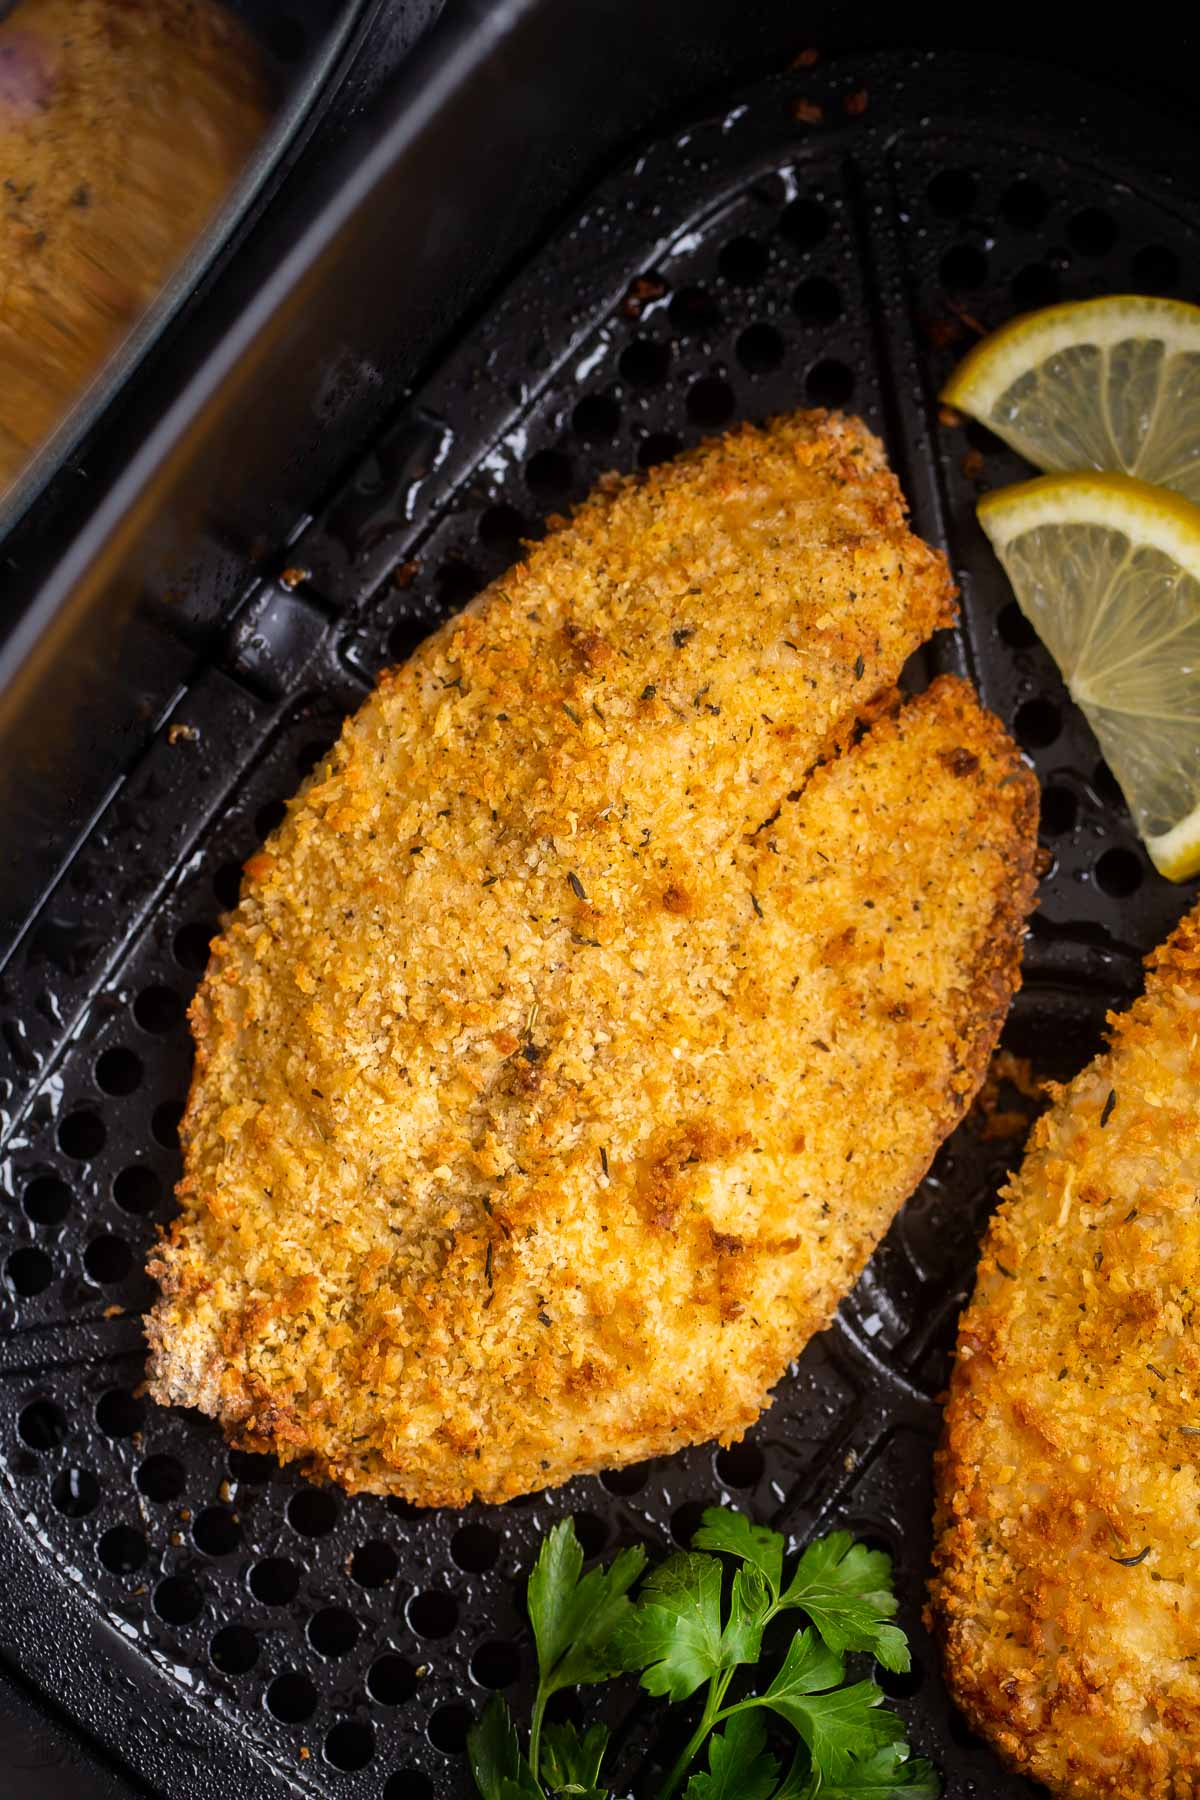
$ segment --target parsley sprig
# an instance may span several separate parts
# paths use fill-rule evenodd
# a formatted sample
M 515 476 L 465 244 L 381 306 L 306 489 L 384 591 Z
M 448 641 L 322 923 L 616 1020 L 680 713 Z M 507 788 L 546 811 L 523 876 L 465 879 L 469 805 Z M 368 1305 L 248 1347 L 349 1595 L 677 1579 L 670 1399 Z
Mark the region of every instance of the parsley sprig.
M 785 1581 L 783 1536 L 730 1509 L 709 1508 L 688 1552 L 677 1553 L 645 1575 L 634 1599 L 629 1593 L 646 1565 L 642 1549 L 625 1549 L 606 1567 L 583 1572 L 583 1554 L 569 1519 L 552 1528 L 542 1546 L 527 1588 L 539 1673 L 526 1756 L 505 1702 L 494 1698 L 468 1739 L 472 1770 L 482 1800 L 611 1800 L 600 1779 L 609 1733 L 597 1723 L 581 1733 L 570 1725 L 545 1723 L 546 1704 L 557 1691 L 635 1673 L 649 1694 L 682 1704 L 703 1690 L 700 1717 L 657 1798 L 673 1800 L 686 1778 L 685 1800 L 936 1800 L 941 1784 L 928 1761 L 909 1757 L 902 1721 L 883 1706 L 884 1692 L 870 1679 L 846 1684 L 845 1654 L 867 1652 L 885 1669 L 902 1673 L 911 1666 L 906 1638 L 892 1621 L 896 1610 L 889 1557 L 837 1531 L 807 1546 Z M 736 1678 L 761 1659 L 764 1632 L 774 1619 L 792 1611 L 808 1622 L 795 1631 L 775 1676 L 761 1689 Z M 767 1714 L 787 1723 L 798 1741 L 786 1771 L 768 1747 Z M 735 1564 L 728 1585 L 722 1556 Z

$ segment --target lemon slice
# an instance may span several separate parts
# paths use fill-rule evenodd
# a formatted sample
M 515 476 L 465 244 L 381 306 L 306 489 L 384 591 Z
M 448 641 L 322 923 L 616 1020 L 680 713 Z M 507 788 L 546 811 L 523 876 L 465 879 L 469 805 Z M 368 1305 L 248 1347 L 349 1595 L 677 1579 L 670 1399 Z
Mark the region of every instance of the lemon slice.
M 978 505 L 979 518 L 1011 580 L 1018 602 L 1054 657 L 1076 702 L 1085 711 L 1157 868 L 1170 879 L 1182 880 L 1200 871 L 1200 508 L 1169 491 L 1122 475 L 1076 473 L 1044 477 L 989 493 Z
M 1200 503 L 1200 307 L 1177 301 L 1119 294 L 1091 301 L 1054 306 L 1016 319 L 987 337 L 967 356 L 943 391 L 943 401 L 976 417 L 1042 470 L 1115 469 L 1174 489 Z

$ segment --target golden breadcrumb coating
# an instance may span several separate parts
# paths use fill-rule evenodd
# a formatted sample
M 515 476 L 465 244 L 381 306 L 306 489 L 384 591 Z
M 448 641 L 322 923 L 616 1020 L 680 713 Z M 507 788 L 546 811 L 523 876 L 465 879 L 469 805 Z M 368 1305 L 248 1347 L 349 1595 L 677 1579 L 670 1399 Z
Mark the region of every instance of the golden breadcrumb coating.
M 785 1366 L 830 1314 L 978 1085 L 1013 988 L 1032 879 L 1035 791 L 1010 742 L 962 684 L 945 681 L 903 710 L 894 702 L 860 744 L 820 766 L 929 630 L 949 618 L 951 591 L 943 560 L 911 536 L 879 446 L 857 422 L 811 413 L 731 436 L 601 494 L 379 685 L 259 856 L 192 1009 L 197 1068 L 183 1130 L 182 1214 L 151 1262 L 165 1294 L 149 1319 L 152 1394 L 213 1413 L 242 1445 L 272 1449 L 344 1484 L 439 1505 L 506 1497 L 712 1436 L 732 1440 L 753 1421 Z
M 973 1300 L 963 1318 L 938 1470 L 937 1541 L 931 1611 L 944 1639 L 948 1682 L 969 1720 L 1013 1767 L 1078 1800 L 1195 1800 L 1200 1793 L 1200 1355 L 1195 1312 L 1200 1293 L 1200 913 L 1192 913 L 1150 960 L 1146 993 L 1125 1016 L 1111 1018 L 1112 1046 L 1067 1087 L 1058 1088 L 989 1231 Z

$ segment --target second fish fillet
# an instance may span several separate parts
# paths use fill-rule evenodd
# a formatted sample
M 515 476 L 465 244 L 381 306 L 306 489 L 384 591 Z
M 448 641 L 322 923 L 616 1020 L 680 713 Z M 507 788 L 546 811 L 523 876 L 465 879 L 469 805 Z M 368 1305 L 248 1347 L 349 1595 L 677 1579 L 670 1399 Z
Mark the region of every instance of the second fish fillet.
M 1195 1575 L 1200 1538 L 1200 1357 L 1195 1319 L 1200 1267 L 1200 916 L 1194 911 L 1149 960 L 1145 995 L 1111 1023 L 1111 1047 L 1054 1097 L 990 1227 L 972 1301 L 963 1316 L 938 1468 L 933 1617 L 942 1634 L 949 1686 L 970 1721 L 1008 1764 L 1068 1800 L 1196 1800 L 1200 1793 L 1200 1610 Z

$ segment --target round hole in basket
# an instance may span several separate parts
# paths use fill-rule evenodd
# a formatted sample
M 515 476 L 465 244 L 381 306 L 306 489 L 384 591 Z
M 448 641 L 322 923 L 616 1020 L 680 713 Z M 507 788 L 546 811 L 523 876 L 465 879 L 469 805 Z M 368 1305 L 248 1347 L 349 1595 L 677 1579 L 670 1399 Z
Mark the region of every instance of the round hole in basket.
M 182 1020 L 184 1008 L 181 998 L 173 989 L 161 984 L 155 984 L 144 989 L 134 1000 L 133 1014 L 137 1024 L 150 1034 L 161 1035 L 173 1030 Z M 238 873 L 240 882 L 240 865 Z
M 133 1266 L 133 1252 L 125 1239 L 111 1234 L 92 1239 L 85 1252 L 84 1261 L 86 1270 L 91 1280 L 105 1286 L 123 1280 Z
M 639 1492 L 645 1486 L 649 1476 L 650 1466 L 649 1462 L 642 1462 L 602 1472 L 600 1479 L 604 1488 L 614 1495 L 630 1496 Z
M 453 1595 L 443 1590 L 429 1590 L 415 1595 L 410 1599 L 406 1610 L 409 1624 L 418 1635 L 428 1638 L 441 1638 L 449 1635 L 457 1625 L 459 1612 L 458 1604 Z
M 226 1506 L 214 1506 L 202 1510 L 193 1521 L 192 1528 L 193 1541 L 198 1549 L 207 1556 L 218 1557 L 229 1555 L 239 1547 L 242 1535 L 240 1524 L 232 1511 Z
M 521 1657 L 516 1645 L 503 1640 L 490 1640 L 480 1645 L 471 1657 L 470 1671 L 472 1677 L 483 1689 L 498 1690 L 511 1686 L 518 1678 L 521 1671 Z
M 670 367 L 671 355 L 669 343 L 661 340 L 639 337 L 627 345 L 620 357 L 619 366 L 623 378 L 635 387 L 643 388 L 657 386 L 665 380 Z
M 1116 899 L 1125 899 L 1137 892 L 1145 878 L 1146 870 L 1141 858 L 1134 851 L 1117 846 L 1105 850 L 1097 860 L 1095 870 L 1096 882 L 1103 892 Z
M 129 1574 L 139 1569 L 146 1559 L 147 1547 L 144 1535 L 130 1526 L 118 1525 L 111 1528 L 100 1537 L 97 1546 L 97 1555 L 106 1569 L 115 1574 Z
M 597 1555 L 607 1546 L 610 1533 L 607 1523 L 595 1514 L 587 1511 L 579 1511 L 573 1514 L 573 1523 L 576 1536 L 587 1559 Z
M 65 1441 L 68 1431 L 67 1419 L 61 1408 L 50 1399 L 38 1399 L 27 1405 L 18 1416 L 18 1433 L 23 1443 L 35 1451 L 46 1451 L 56 1448 Z
M 179 1627 L 192 1623 L 202 1612 L 204 1604 L 203 1589 L 187 1575 L 174 1575 L 160 1582 L 154 1591 L 153 1600 L 154 1611 L 167 1623 Z
M 316 1710 L 318 1699 L 317 1690 L 307 1675 L 298 1671 L 284 1671 L 273 1680 L 266 1693 L 266 1705 L 269 1712 L 282 1723 L 297 1724 L 307 1721 Z
M 143 1401 L 128 1389 L 111 1389 L 99 1398 L 95 1411 L 95 1419 L 100 1430 L 107 1438 L 118 1439 L 130 1438 L 139 1430 L 144 1417 L 145 1409 Z
M 68 1518 L 77 1519 L 88 1516 L 98 1504 L 101 1492 L 98 1480 L 89 1470 L 71 1467 L 59 1471 L 51 1484 L 51 1503 L 59 1513 Z
M 350 1568 L 351 1578 L 362 1587 L 370 1589 L 382 1587 L 395 1578 L 399 1564 L 395 1550 L 389 1544 L 376 1540 L 359 1547 L 354 1553 Z
M 499 1536 L 493 1528 L 481 1522 L 473 1522 L 460 1527 L 451 1540 L 450 1549 L 451 1557 L 458 1568 L 471 1573 L 483 1573 L 494 1565 L 499 1554 L 500 1544 Z
M 234 1624 L 223 1627 L 214 1634 L 209 1647 L 209 1656 L 214 1667 L 222 1674 L 240 1677 L 250 1672 L 258 1661 L 259 1643 L 256 1634 L 246 1626 Z
M 154 1211 L 164 1197 L 164 1183 L 154 1169 L 144 1165 L 132 1165 L 120 1171 L 113 1184 L 113 1197 L 121 1209 L 135 1216 L 145 1216 Z
M 136 1477 L 137 1489 L 148 1499 L 157 1503 L 168 1503 L 177 1499 L 184 1493 L 187 1485 L 187 1475 L 183 1465 L 175 1456 L 159 1452 L 147 1458 L 139 1467 Z
M 340 1659 L 353 1649 L 360 1634 L 359 1624 L 351 1613 L 344 1608 L 333 1607 L 323 1609 L 310 1619 L 307 1630 L 308 1641 L 317 1654 L 328 1660 Z
M 470 1706 L 460 1701 L 452 1701 L 439 1707 L 432 1713 L 427 1726 L 427 1734 L 430 1742 L 438 1749 L 449 1755 L 460 1755 L 466 1750 L 467 1737 L 474 1715 Z
M 708 430 L 715 429 L 727 422 L 733 413 L 736 402 L 733 390 L 729 383 L 719 376 L 706 376 L 694 383 L 688 391 L 686 402 L 688 416 L 692 421 Z
M 251 1593 L 263 1604 L 269 1606 L 282 1606 L 290 1604 L 297 1594 L 300 1586 L 300 1570 L 296 1564 L 285 1558 L 269 1557 L 258 1563 L 251 1569 L 247 1578 Z
M 338 1502 L 330 1490 L 306 1487 L 294 1494 L 288 1504 L 287 1517 L 294 1530 L 304 1536 L 312 1538 L 322 1537 L 332 1530 L 337 1521 L 339 1510 Z
M 8 1284 L 14 1293 L 23 1299 L 35 1297 L 49 1287 L 54 1275 L 54 1264 L 44 1250 L 31 1246 L 25 1246 L 11 1253 L 5 1264 L 5 1273 Z
M 105 1051 L 97 1060 L 94 1072 L 97 1085 L 106 1094 L 119 1097 L 124 1097 L 134 1092 L 140 1084 L 143 1076 L 143 1065 L 141 1059 L 131 1050 L 123 1046 L 114 1046 Z
M 53 1176 L 43 1176 L 30 1181 L 21 1192 L 22 1207 L 27 1217 L 35 1224 L 53 1226 L 61 1223 L 70 1211 L 72 1198 L 71 1189 L 63 1181 Z
M 764 1453 L 757 1444 L 749 1441 L 742 1442 L 719 1450 L 713 1461 L 717 1475 L 727 1485 L 734 1488 L 749 1488 L 755 1486 L 762 1476 L 765 1465 Z
M 391 1707 L 404 1705 L 413 1697 L 419 1685 L 419 1677 L 412 1663 L 401 1655 L 389 1653 L 377 1659 L 371 1666 L 367 1676 L 367 1689 L 372 1698 L 380 1704 Z
M 344 1720 L 332 1727 L 324 1739 L 324 1754 L 326 1761 L 338 1770 L 349 1772 L 361 1770 L 371 1762 L 375 1752 L 375 1741 L 373 1727 L 365 1721 Z
M 847 364 L 836 358 L 826 358 L 818 362 L 809 370 L 805 382 L 805 392 L 808 400 L 818 406 L 835 408 L 845 405 L 850 399 L 853 393 L 855 382 L 854 374 Z
M 58 1133 L 59 1145 L 66 1155 L 78 1160 L 91 1160 L 102 1151 L 107 1140 L 107 1132 L 103 1119 L 96 1113 L 85 1108 L 70 1114 L 60 1122 Z
M 216 924 L 207 920 L 190 922 L 180 927 L 173 939 L 172 950 L 175 961 L 189 974 L 201 974 L 206 967 L 209 959 L 211 941 L 216 931 Z

